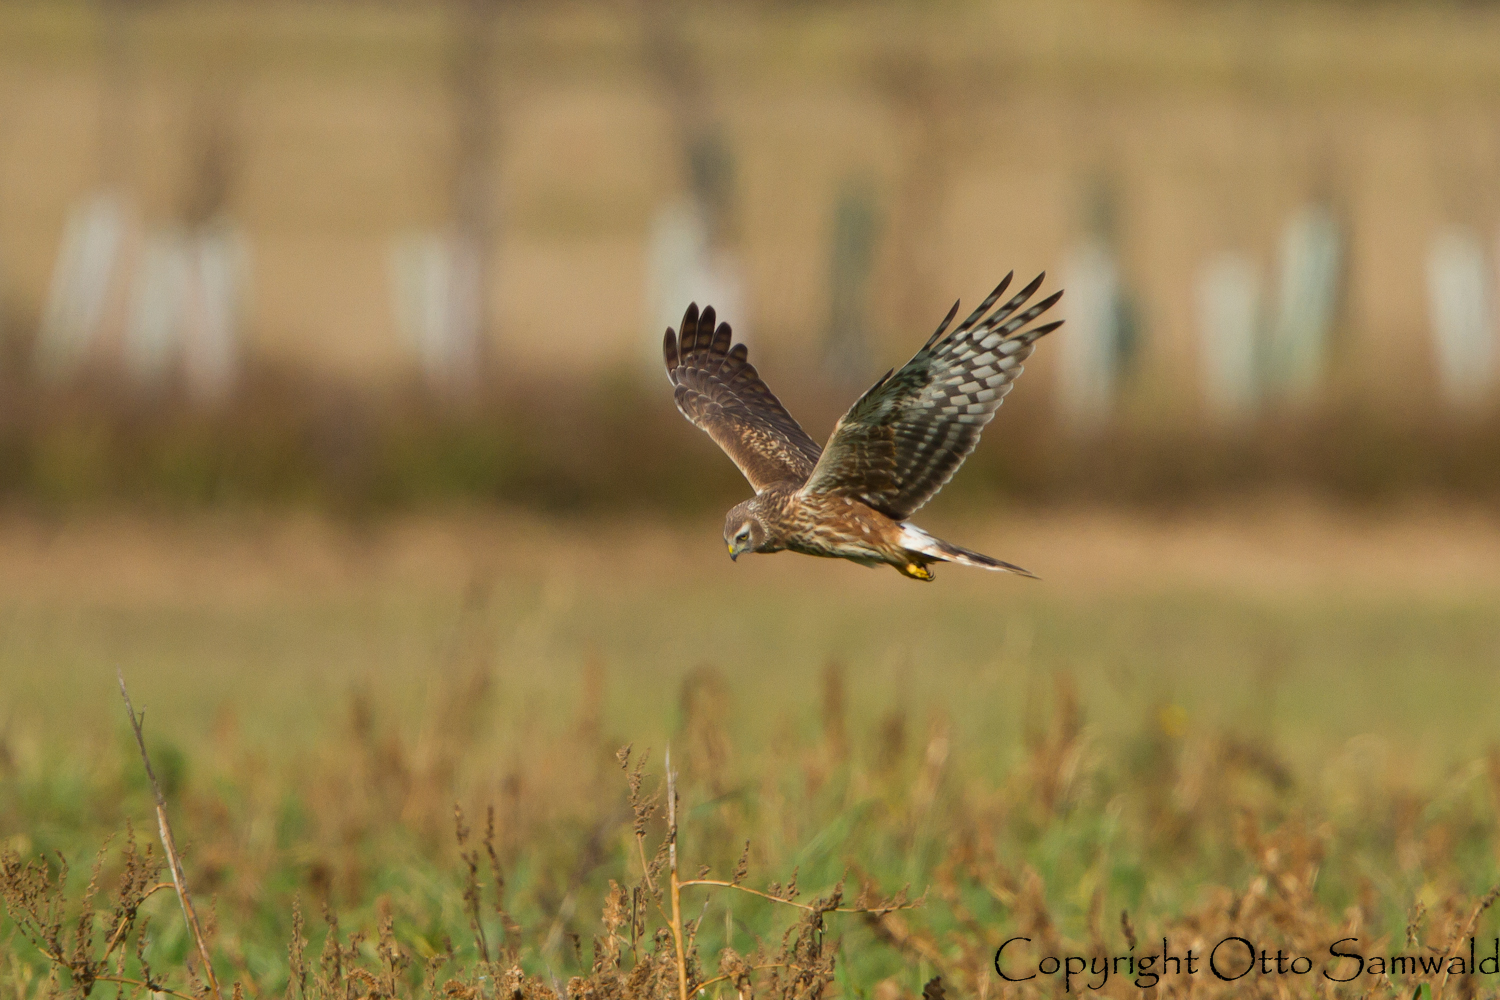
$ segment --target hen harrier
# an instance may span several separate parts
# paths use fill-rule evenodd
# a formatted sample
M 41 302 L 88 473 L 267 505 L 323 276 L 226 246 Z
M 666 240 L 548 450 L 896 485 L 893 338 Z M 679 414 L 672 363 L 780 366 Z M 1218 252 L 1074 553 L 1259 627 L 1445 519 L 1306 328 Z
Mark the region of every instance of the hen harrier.
M 914 579 L 932 581 L 931 563 L 945 561 L 1033 576 L 1025 569 L 940 540 L 906 521 L 945 485 L 974 447 L 1033 350 L 1035 341 L 1063 324 L 1059 321 L 1022 329 L 1058 301 L 1061 290 L 1021 311 L 1044 280 L 1040 275 L 995 312 L 989 312 L 1012 281 L 1009 274 L 968 318 L 944 338 L 958 308 L 957 302 L 934 334 L 906 365 L 883 376 L 840 418 L 824 450 L 819 447 L 780 403 L 748 361 L 744 344 L 733 345 L 729 323 L 716 324 L 715 310 L 689 305 L 678 334 L 668 327 L 664 344 L 665 363 L 678 409 L 726 452 L 757 492 L 727 514 L 724 537 L 733 560 L 745 552 L 773 553 L 784 550 L 852 560 L 872 567 L 883 563 Z

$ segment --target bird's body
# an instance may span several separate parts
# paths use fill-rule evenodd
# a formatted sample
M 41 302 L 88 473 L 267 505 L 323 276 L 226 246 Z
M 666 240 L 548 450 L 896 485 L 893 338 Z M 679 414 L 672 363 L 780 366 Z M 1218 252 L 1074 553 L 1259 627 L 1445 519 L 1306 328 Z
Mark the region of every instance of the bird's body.
M 1061 325 L 1060 321 L 1022 330 L 1061 296 L 1057 293 L 1023 311 L 1018 311 L 1041 284 L 1041 276 L 991 315 L 990 311 L 1010 282 L 1010 276 L 948 337 L 941 337 L 956 314 L 957 304 L 925 346 L 901 370 L 889 373 L 861 397 L 839 421 L 825 449 L 819 448 L 772 394 L 748 360 L 745 345 L 734 345 L 728 323 L 715 324 L 714 309 L 689 306 L 680 335 L 668 328 L 663 352 L 679 409 L 726 451 L 753 485 L 757 495 L 731 509 L 726 518 L 724 539 L 733 558 L 747 551 L 766 553 L 785 551 L 850 560 L 869 566 L 887 564 L 913 579 L 932 580 L 931 563 L 948 561 L 1031 576 L 1017 566 L 941 541 L 906 520 L 948 481 L 974 446 L 1030 354 L 1035 340 Z
M 775 485 L 733 509 L 726 519 L 726 538 L 732 556 L 738 557 L 732 537 L 752 517 L 762 528 L 766 540 L 751 550 L 760 553 L 790 551 L 813 556 L 845 559 L 869 566 L 889 564 L 908 577 L 931 581 L 930 563 L 951 560 L 1030 575 L 1024 569 L 942 542 L 913 525 L 893 519 L 853 498 L 820 494 L 804 494 L 798 484 L 788 483 Z
M 767 539 L 757 552 L 791 551 L 809 555 L 843 558 L 871 565 L 896 560 L 900 545 L 901 525 L 859 501 L 846 497 L 801 494 L 800 484 L 786 483 L 770 487 L 743 505 L 745 516 L 754 516 L 765 529 Z M 735 520 L 736 507 L 727 520 Z

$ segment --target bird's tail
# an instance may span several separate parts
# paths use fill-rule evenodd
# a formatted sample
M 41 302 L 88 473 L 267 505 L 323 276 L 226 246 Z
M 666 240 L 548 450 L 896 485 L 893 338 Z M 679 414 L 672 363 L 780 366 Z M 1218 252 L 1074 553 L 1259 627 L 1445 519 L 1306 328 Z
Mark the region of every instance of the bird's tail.
M 909 551 L 932 559 L 972 566 L 994 571 L 1004 571 L 1034 579 L 1038 578 L 1026 569 L 975 551 L 964 548 L 939 539 L 910 524 L 902 524 L 901 545 Z

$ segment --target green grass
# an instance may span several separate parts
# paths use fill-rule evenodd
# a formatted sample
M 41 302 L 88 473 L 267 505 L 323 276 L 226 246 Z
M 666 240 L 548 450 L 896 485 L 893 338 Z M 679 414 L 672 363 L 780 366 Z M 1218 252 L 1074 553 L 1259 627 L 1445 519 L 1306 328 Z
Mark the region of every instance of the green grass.
M 222 974 L 275 994 L 284 989 L 293 896 L 299 893 L 312 924 L 323 899 L 352 927 L 374 928 L 376 900 L 387 899 L 401 946 L 422 957 L 449 940 L 473 958 L 451 809 L 460 801 L 474 825 L 495 805 L 508 908 L 525 932 L 522 966 L 545 977 L 586 971 L 608 882 L 639 879 L 616 748 L 630 742 L 659 776 L 668 743 L 683 777 L 683 870 L 707 863 L 723 878 L 750 839 L 752 886 L 797 876 L 807 898 L 864 872 L 889 894 L 907 883 L 928 902 L 905 919 L 947 957 L 941 969 L 856 916 L 828 918 L 839 942 L 839 990 L 869 995 L 884 979 L 911 993 L 935 970 L 971 990 L 1000 936 L 1047 915 L 1067 941 L 1119 940 L 1118 911 L 1129 909 L 1145 940 L 1193 919 L 1229 921 L 1222 892 L 1245 899 L 1290 856 L 1318 871 L 1311 896 L 1296 898 L 1312 938 L 1363 907 L 1367 936 L 1399 940 L 1413 904 L 1446 915 L 1500 881 L 1496 816 L 1500 630 L 1492 581 L 1417 587 L 1340 571 L 1280 587 L 1216 584 L 1181 568 L 1079 580 L 1048 542 L 1024 554 L 1053 564 L 1064 580 L 1039 583 L 949 569 L 930 587 L 850 566 L 787 556 L 729 564 L 708 521 L 683 529 L 461 517 L 335 529 L 314 523 L 95 524 L 0 528 L 0 692 L 0 841 L 26 857 L 61 850 L 82 880 L 97 845 L 132 822 L 144 842 L 155 825 L 113 680 L 118 666 L 147 715 L 147 732 L 199 900 L 214 900 Z M 770 902 L 708 896 L 700 950 L 709 973 L 725 937 L 746 952 L 758 936 L 774 945 L 787 921 Z M 158 972 L 181 960 L 189 947 L 172 899 L 162 892 L 148 901 Z M 41 989 L 42 961 L 0 923 L 21 964 L 0 971 L 26 995 Z M 1284 847 L 1260 855 L 1246 824 Z

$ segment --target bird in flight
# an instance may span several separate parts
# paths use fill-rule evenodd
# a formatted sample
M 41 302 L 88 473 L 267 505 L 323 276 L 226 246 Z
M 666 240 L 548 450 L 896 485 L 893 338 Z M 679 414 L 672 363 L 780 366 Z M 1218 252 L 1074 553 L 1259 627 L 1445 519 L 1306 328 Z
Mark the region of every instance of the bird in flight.
M 752 484 L 757 494 L 729 510 L 723 534 L 732 560 L 746 552 L 769 553 L 787 550 L 810 555 L 848 559 L 871 567 L 886 563 L 913 580 L 932 581 L 931 564 L 944 561 L 1033 576 L 1023 568 L 938 539 L 907 520 L 948 482 L 974 447 L 1040 338 L 1063 324 L 1061 320 L 1026 328 L 1060 299 L 1061 290 L 1027 307 L 1046 275 L 1041 275 L 992 312 L 1011 283 L 1013 272 L 957 327 L 944 336 L 957 313 L 958 302 L 922 348 L 901 368 L 887 373 L 852 405 L 821 449 L 776 398 L 747 359 L 745 344 L 732 345 L 731 325 L 717 322 L 713 307 L 688 306 L 679 333 L 667 328 L 664 345 L 665 362 L 678 410 L 716 442 Z

